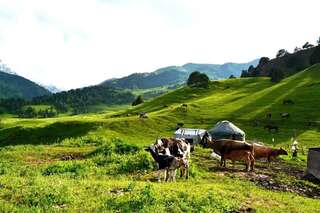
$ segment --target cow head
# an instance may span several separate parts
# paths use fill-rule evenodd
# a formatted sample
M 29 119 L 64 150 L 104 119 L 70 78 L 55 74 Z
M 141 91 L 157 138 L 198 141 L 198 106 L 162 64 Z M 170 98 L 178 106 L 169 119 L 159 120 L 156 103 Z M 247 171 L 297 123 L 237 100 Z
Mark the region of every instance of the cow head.
M 281 147 L 278 151 L 279 155 L 288 155 L 287 151 L 282 148 Z

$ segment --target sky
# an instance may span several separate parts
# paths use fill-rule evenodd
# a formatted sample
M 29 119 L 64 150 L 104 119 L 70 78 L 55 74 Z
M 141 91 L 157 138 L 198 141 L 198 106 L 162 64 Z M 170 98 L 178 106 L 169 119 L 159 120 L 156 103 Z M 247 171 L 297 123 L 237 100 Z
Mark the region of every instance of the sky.
M 319 0 L 208 0 L 0 0 L 0 59 L 18 74 L 37 82 L 48 85 L 54 85 L 62 89 L 69 89 L 98 84 L 106 79 L 125 76 L 137 72 L 150 72 L 162 67 L 173 65 L 182 65 L 189 62 L 204 63 L 246 62 L 264 56 L 273 58 L 278 50 L 282 48 L 292 51 L 297 46 L 301 46 L 307 41 L 315 44 L 320 35 L 319 23 L 320 17 L 319 11 L 320 5 Z

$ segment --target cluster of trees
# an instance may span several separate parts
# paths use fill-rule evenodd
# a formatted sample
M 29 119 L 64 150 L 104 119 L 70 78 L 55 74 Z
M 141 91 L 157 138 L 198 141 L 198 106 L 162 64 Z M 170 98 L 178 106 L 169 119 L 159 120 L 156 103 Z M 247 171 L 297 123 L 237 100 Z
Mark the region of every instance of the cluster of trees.
M 298 52 L 302 50 L 312 48 L 316 46 L 308 42 L 307 42 L 303 44 L 302 47 L 303 48 L 297 47 L 294 48 L 294 53 Z M 282 57 L 286 55 L 290 54 L 288 51 L 284 49 L 281 49 L 277 52 L 276 57 L 277 58 Z M 320 43 L 320 36 L 319 39 L 317 40 L 317 44 L 319 47 Z
M 5 113 L 18 114 L 19 113 L 23 106 L 27 105 L 29 103 L 26 100 L 18 98 L 11 98 L 7 99 L 0 99 L 0 115 L 1 113 Z
M 38 117 L 41 118 L 50 118 L 55 117 L 59 114 L 58 113 L 54 108 L 55 107 L 50 107 L 43 110 L 41 109 L 38 111 L 34 108 L 30 106 L 24 109 L 20 110 L 20 112 L 18 114 L 19 117 L 22 118 L 34 118 Z
M 191 87 L 206 87 L 204 88 L 208 87 L 209 83 L 209 78 L 206 74 L 202 73 L 199 72 L 199 71 L 195 71 L 191 73 L 187 81 L 187 85 Z
M 90 87 L 85 88 L 72 90 L 49 95 L 35 97 L 30 101 L 18 98 L 0 99 L 0 113 L 8 113 L 15 114 L 21 117 L 53 117 L 60 113 L 65 113 L 71 110 L 73 114 L 79 114 L 88 112 L 90 106 L 98 104 L 118 104 L 131 103 L 135 98 L 132 93 L 108 87 L 100 86 L 94 86 Z M 30 105 L 44 105 L 42 104 L 54 106 L 45 110 L 41 110 L 37 111 L 31 107 L 24 107 Z
M 283 49 L 279 50 L 276 55 L 276 59 L 271 60 L 265 56 L 261 58 L 257 67 L 250 66 L 248 70 L 243 70 L 241 76 L 242 77 L 270 76 L 272 82 L 278 82 L 282 79 L 293 74 L 302 70 L 312 65 L 320 62 L 320 36 L 317 42 L 317 46 L 312 45 L 308 42 L 304 43 L 301 48 L 297 47 L 294 49 L 294 53 L 290 54 L 287 50 Z
M 73 114 L 77 114 L 86 113 L 89 111 L 89 107 L 93 105 L 100 104 L 120 104 L 129 103 L 134 100 L 134 96 L 132 93 L 108 87 L 102 86 L 90 86 L 92 87 L 87 87 L 79 89 L 71 90 L 50 95 L 36 97 L 31 101 L 35 104 L 47 104 L 55 106 L 58 112 L 64 113 L 68 111 L 69 107 L 73 110 Z

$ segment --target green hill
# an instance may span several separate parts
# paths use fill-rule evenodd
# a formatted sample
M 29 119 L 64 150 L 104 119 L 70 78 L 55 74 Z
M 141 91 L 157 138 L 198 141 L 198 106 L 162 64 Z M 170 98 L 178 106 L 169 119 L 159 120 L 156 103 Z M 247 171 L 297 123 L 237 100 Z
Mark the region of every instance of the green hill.
M 47 95 L 51 93 L 50 92 L 44 88 L 33 82 L 27 79 L 22 77 L 15 74 L 11 74 L 4 72 L 0 71 L 0 98 L 21 98 L 25 99 L 30 100 L 34 97 L 43 95 Z
M 226 63 L 221 65 L 219 64 L 201 64 L 189 63 L 182 66 L 171 66 L 162 68 L 150 73 L 136 73 L 123 78 L 106 80 L 100 84 L 114 87 L 132 89 L 145 89 L 159 87 L 181 84 L 185 83 L 190 73 L 196 70 L 207 74 L 210 79 L 223 79 L 227 78 L 231 75 L 240 76 L 242 70 L 248 69 L 251 65 L 256 66 L 259 60 L 255 60 L 247 63 Z
M 276 84 L 266 77 L 231 79 L 210 82 L 209 88 L 181 88 L 158 97 L 135 107 L 120 108 L 108 113 L 71 116 L 62 116 L 58 118 L 34 119 L 21 119 L 2 116 L 0 122 L 0 180 L 2 188 L 0 192 L 0 208 L 2 212 L 58 211 L 75 212 L 79 211 L 90 212 L 133 212 L 203 212 L 317 212 L 320 207 L 320 184 L 303 179 L 307 157 L 306 152 L 309 147 L 319 146 L 320 128 L 320 113 L 316 106 L 320 101 L 320 65 L 316 64 Z M 248 173 L 242 171 L 244 166 L 239 163 L 233 169 L 229 163 L 228 169 L 217 167 L 217 162 L 209 157 L 211 151 L 197 147 L 191 155 L 190 180 L 178 179 L 176 183 L 155 183 L 155 175 L 153 161 L 148 153 L 143 150 L 143 146 L 153 143 L 158 136 L 172 136 L 178 122 L 183 122 L 186 127 L 210 129 L 218 120 L 230 120 L 245 131 L 249 140 L 258 140 L 272 147 L 283 147 L 289 152 L 289 156 L 282 157 L 268 168 L 265 162 L 256 162 L 256 171 Z M 298 158 L 293 159 L 290 155 L 290 144 L 293 136 L 297 137 L 299 144 Z M 262 127 L 270 123 L 279 126 L 279 132 L 269 132 Z M 140 119 L 136 113 L 148 112 L 149 119 Z M 281 119 L 280 112 L 288 112 L 292 116 L 288 119 Z M 283 105 L 284 98 L 292 100 L 296 103 L 292 105 Z M 267 112 L 271 112 L 273 117 L 269 120 L 265 117 Z M 183 109 L 182 104 L 188 104 L 187 110 Z

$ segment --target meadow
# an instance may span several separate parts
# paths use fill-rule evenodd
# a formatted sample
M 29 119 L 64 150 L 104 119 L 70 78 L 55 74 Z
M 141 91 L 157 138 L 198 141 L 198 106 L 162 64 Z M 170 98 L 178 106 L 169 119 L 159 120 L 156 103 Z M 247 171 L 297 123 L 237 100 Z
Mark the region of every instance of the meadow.
M 62 115 L 56 118 L 21 119 L 8 115 L 2 116 L 0 122 L 0 212 L 251 212 L 317 212 L 320 208 L 320 184 L 303 179 L 303 174 L 306 168 L 307 148 L 319 146 L 320 112 L 317 107 L 320 102 L 320 65 L 315 65 L 276 84 L 271 82 L 269 78 L 253 78 L 231 79 L 211 82 L 208 88 L 195 88 L 183 87 L 160 96 L 135 107 L 125 106 L 104 107 L 103 105 L 94 108 L 92 113 L 72 116 Z M 273 147 L 284 147 L 290 154 L 291 137 L 297 137 L 300 148 L 298 158 L 292 159 L 290 155 L 281 158 L 269 168 L 262 162 L 257 164 L 255 172 L 247 173 L 243 171 L 244 167 L 240 162 L 233 170 L 229 164 L 228 169 L 221 169 L 215 160 L 209 159 L 210 151 L 199 147 L 192 153 L 190 180 L 177 178 L 177 183 L 157 183 L 155 178 L 154 163 L 149 153 L 144 151 L 143 147 L 152 143 L 160 136 L 171 137 L 178 123 L 184 123 L 184 127 L 211 129 L 219 120 L 229 120 L 245 131 L 247 139 L 258 141 Z M 269 132 L 262 127 L 270 123 L 279 126 L 279 132 Z M 284 99 L 292 99 L 296 104 L 286 106 L 282 103 Z M 145 120 L 138 117 L 138 112 L 147 112 L 149 117 Z M 283 111 L 290 113 L 290 119 L 282 119 L 280 115 Z M 272 113 L 271 119 L 266 117 L 266 113 Z M 187 110 L 183 109 L 182 104 L 188 104 Z

